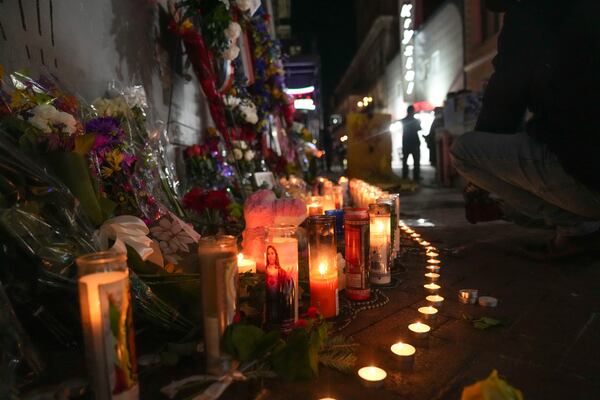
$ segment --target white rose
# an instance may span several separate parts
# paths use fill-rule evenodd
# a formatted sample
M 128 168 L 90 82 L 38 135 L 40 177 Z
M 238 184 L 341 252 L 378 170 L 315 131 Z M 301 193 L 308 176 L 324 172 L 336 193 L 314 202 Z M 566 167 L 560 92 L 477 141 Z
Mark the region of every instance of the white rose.
M 77 123 L 75 119 L 74 119 L 72 115 L 65 112 L 58 112 L 56 116 L 55 115 L 55 120 L 56 122 L 64 124 L 65 126 L 64 130 L 68 133 L 71 134 L 75 133 L 77 129 Z
M 249 162 L 252 161 L 255 155 L 255 152 L 252 150 L 247 150 L 244 155 L 244 159 Z
M 240 160 L 242 159 L 244 155 L 243 156 L 242 150 L 235 148 L 237 149 L 233 149 L 233 153 L 235 160 Z
M 241 27 L 239 23 L 235 22 L 230 22 L 228 28 L 224 30 L 224 33 L 227 38 L 233 41 L 234 41 L 240 36 L 241 32 Z
M 238 46 L 234 44 L 231 44 L 230 47 L 223 52 L 222 55 L 223 58 L 230 61 L 235 59 L 239 56 L 240 50 Z
M 247 143 L 243 140 L 239 142 L 239 146 L 242 150 L 246 150 L 248 147 Z

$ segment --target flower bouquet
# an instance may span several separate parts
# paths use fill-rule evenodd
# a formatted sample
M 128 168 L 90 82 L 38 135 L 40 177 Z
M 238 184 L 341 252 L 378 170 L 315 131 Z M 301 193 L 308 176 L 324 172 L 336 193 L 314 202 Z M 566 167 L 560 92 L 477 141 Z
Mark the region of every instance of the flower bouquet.
M 2 124 L 22 151 L 41 160 L 41 164 L 64 183 L 80 202 L 83 212 L 104 235 L 103 248 L 123 242 L 121 251 L 127 251 L 130 268 L 154 287 L 156 291 L 173 299 L 170 303 L 179 310 L 186 309 L 192 312 L 188 316 L 197 318 L 198 314 L 192 304 L 199 304 L 199 289 L 189 285 L 199 285 L 199 276 L 195 274 L 197 265 L 195 247 L 199 235 L 155 198 L 145 176 L 146 165 L 136 154 L 132 138 L 137 130 L 127 117 L 131 110 L 123 101 L 103 101 L 103 112 L 114 116 L 98 116 L 74 100 L 67 102 L 61 100 L 69 97 L 58 90 L 55 85 L 43 85 L 23 75 L 13 75 L 15 84 L 11 94 L 10 113 L 2 118 Z M 177 243 L 164 236 L 165 225 L 177 236 Z M 139 222 L 124 221 L 109 218 L 121 215 L 135 217 Z M 190 276 L 167 279 L 176 271 L 195 273 Z M 179 287 L 179 279 L 185 280 L 185 287 Z M 76 115 L 87 115 L 86 120 L 76 118 Z M 180 289 L 185 293 L 172 294 Z

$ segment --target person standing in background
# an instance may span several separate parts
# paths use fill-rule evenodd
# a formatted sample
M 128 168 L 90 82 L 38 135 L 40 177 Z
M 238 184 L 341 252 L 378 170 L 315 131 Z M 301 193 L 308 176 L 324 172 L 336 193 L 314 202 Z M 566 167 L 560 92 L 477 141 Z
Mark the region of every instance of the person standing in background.
M 437 153 L 436 134 L 436 130 L 444 126 L 443 115 L 443 107 L 435 107 L 434 112 L 434 120 L 431 125 L 429 133 L 425 138 L 426 143 L 429 149 L 430 154 L 429 159 L 432 166 L 437 167 Z
M 415 113 L 415 108 L 411 105 L 407 107 L 407 116 L 401 120 L 403 129 L 402 138 L 402 146 L 403 160 L 402 174 L 404 179 L 408 179 L 408 157 L 412 154 L 413 162 L 413 180 L 418 183 L 420 179 L 420 138 L 418 133 L 421 129 L 420 121 L 414 117 Z

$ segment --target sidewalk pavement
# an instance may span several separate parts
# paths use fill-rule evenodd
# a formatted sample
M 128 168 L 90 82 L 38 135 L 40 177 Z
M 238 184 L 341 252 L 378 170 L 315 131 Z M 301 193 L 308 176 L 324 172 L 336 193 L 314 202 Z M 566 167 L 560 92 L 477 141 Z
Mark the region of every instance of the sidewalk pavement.
M 382 389 L 365 389 L 358 378 L 322 368 L 318 380 L 304 383 L 269 383 L 269 399 L 317 399 L 328 396 L 338 399 L 459 399 L 463 387 L 488 376 L 493 369 L 514 386 L 522 390 L 526 399 L 600 399 L 600 260 L 589 258 L 550 263 L 529 260 L 518 251 L 524 243 L 549 240 L 553 232 L 528 229 L 503 222 L 470 225 L 464 219 L 462 197 L 456 190 L 426 188 L 401 197 L 402 217 L 418 231 L 423 237 L 441 250 L 441 295 L 446 298 L 428 341 L 415 343 L 408 334 L 407 326 L 418 319 L 417 308 L 425 304 L 424 256 L 409 250 L 402 260 L 406 270 L 397 275 L 401 282 L 398 288 L 385 291 L 391 302 L 380 308 L 363 312 L 345 329 L 344 334 L 353 336 L 360 345 L 358 367 L 375 363 L 389 373 Z M 401 371 L 389 347 L 398 340 L 416 344 L 417 352 L 413 371 Z M 458 289 L 477 288 L 481 295 L 489 295 L 500 299 L 496 309 L 458 303 Z M 505 325 L 478 331 L 462 318 L 464 313 L 474 317 L 487 316 L 503 320 Z

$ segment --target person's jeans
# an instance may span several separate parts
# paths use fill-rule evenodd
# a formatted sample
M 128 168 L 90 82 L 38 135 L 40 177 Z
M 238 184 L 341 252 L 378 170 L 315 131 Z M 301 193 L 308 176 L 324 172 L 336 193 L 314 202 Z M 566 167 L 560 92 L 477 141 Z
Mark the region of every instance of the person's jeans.
M 420 146 L 419 145 L 415 146 L 403 146 L 402 173 L 404 179 L 408 179 L 409 168 L 408 165 L 408 157 L 412 154 L 413 162 L 413 180 L 418 182 L 420 178 Z
M 557 228 L 557 234 L 563 236 L 572 236 L 588 234 L 600 229 L 600 193 L 585 186 L 566 172 L 555 155 L 548 148 L 525 133 L 507 134 L 497 134 L 482 132 L 469 132 L 457 138 L 451 149 L 453 164 L 460 174 L 478 186 L 498 196 L 511 208 L 532 219 L 543 219 L 546 224 Z M 507 209 L 508 218 L 512 212 Z

